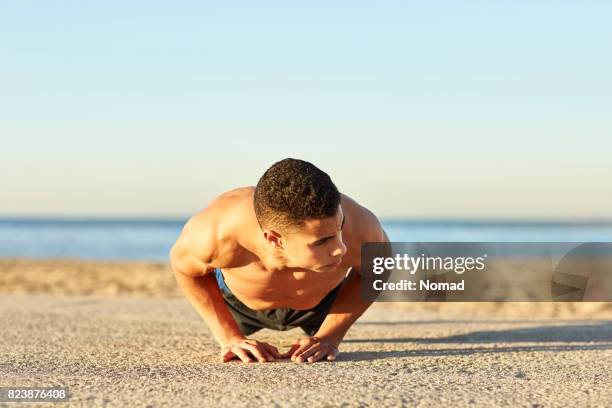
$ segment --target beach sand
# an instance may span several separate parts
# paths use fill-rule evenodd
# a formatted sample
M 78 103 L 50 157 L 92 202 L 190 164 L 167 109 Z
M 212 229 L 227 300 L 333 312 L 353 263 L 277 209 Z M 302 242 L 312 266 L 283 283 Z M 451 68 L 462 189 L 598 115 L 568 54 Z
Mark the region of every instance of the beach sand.
M 0 259 L 0 293 L 27 294 L 78 295 L 121 296 L 156 298 L 170 298 L 183 297 L 168 264 L 163 262 L 133 261 L 85 261 L 70 259 L 35 260 L 31 259 L 7 259 Z M 575 302 L 514 302 L 510 303 L 478 302 L 376 302 L 387 307 L 405 308 L 443 313 L 448 316 L 489 316 L 493 314 L 500 317 L 600 318 L 612 320 L 612 303 L 598 302 L 585 303 Z
M 375 303 L 347 333 L 338 361 L 299 364 L 288 361 L 261 364 L 219 363 L 217 346 L 205 324 L 181 294 L 167 264 L 147 262 L 91 262 L 72 260 L 42 260 L 0 259 L 0 318 L 5 326 L 0 354 L 0 376 L 4 386 L 68 386 L 72 395 L 70 406 L 253 406 L 447 406 L 514 406 L 545 407 L 612 405 L 612 307 L 607 303 Z M 299 329 L 283 332 L 262 330 L 251 337 L 273 343 L 284 351 L 301 333 Z

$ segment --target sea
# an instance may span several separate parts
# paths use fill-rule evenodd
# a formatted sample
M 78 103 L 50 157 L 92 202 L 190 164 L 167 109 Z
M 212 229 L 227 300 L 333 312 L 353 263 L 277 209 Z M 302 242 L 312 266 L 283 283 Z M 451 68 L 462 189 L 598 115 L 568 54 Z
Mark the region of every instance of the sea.
M 0 258 L 32 258 L 36 259 L 69 258 L 88 260 L 126 260 L 167 261 L 170 248 L 178 237 L 187 219 L 97 218 L 0 218 Z M 401 242 L 612 242 L 612 221 L 586 221 L 582 222 L 539 220 L 449 220 L 382 219 L 383 226 L 392 241 Z

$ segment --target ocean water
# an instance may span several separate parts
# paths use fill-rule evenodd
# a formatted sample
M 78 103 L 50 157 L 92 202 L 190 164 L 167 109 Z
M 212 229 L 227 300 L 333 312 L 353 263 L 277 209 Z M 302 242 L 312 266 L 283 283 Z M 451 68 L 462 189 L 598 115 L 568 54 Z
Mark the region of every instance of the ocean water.
M 168 252 L 180 233 L 186 219 L 20 219 L 0 218 L 0 257 L 55 258 L 73 258 L 95 260 L 141 260 L 168 261 Z M 422 220 L 383 220 L 383 225 L 392 241 L 419 242 L 612 242 L 612 223 L 596 222 L 500 221 Z

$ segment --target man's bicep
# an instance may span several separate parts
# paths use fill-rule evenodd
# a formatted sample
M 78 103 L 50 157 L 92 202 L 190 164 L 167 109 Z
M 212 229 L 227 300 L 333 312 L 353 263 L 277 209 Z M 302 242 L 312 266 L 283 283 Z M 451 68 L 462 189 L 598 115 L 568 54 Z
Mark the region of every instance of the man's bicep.
M 205 262 L 204 262 L 187 249 L 178 249 L 174 246 L 171 252 L 171 265 L 174 272 L 177 272 L 187 276 L 194 277 L 203 276 L 213 270 L 214 268 Z
M 181 235 L 170 251 L 170 257 L 172 269 L 177 272 L 193 277 L 202 276 L 214 270 L 210 263 L 212 259 L 212 254 L 214 250 L 214 244 L 211 239 L 203 243 L 201 239 L 197 241 L 194 239 L 195 235 L 194 227 L 188 222 L 182 232 Z

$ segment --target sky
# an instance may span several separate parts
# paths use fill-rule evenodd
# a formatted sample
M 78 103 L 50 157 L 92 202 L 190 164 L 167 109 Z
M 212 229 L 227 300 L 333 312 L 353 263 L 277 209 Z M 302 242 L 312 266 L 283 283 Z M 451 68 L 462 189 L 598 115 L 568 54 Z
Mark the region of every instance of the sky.
M 612 219 L 612 114 L 611 3 L 602 1 L 338 2 L 260 2 L 8 1 L 0 3 L 0 205 L 0 216 L 187 216 L 203 209 L 212 198 L 231 188 L 255 184 L 266 168 L 286 156 L 308 160 L 330 174 L 338 188 L 382 217 L 441 218 L 499 218 Z

